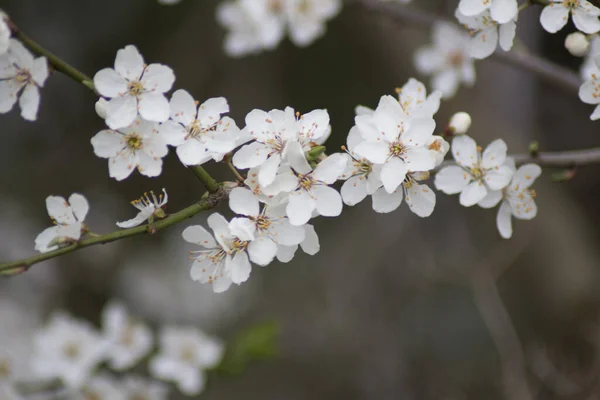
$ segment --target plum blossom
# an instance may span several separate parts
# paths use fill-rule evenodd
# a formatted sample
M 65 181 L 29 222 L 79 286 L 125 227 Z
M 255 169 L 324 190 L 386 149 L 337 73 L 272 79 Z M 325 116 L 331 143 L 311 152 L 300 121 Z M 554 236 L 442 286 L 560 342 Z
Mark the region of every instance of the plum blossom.
M 114 302 L 110 302 L 104 309 L 102 314 L 103 330 L 103 334 L 110 344 L 108 348 L 106 357 L 111 368 L 118 371 L 122 371 L 130 368 L 134 366 L 152 349 L 153 343 L 153 336 L 149 327 L 142 322 L 131 317 L 122 303 Z
M 360 115 L 355 118 L 356 125 L 364 141 L 357 145 L 354 152 L 375 164 L 382 165 L 380 177 L 384 187 L 388 193 L 393 193 L 404 180 L 408 171 L 427 171 L 435 168 L 437 157 L 433 148 L 429 148 L 428 144 L 433 135 L 435 127 L 435 121 L 431 118 L 409 118 L 404 112 L 397 100 L 390 96 L 383 96 L 375 112 L 371 115 Z
M 175 382 L 181 392 L 189 396 L 198 395 L 204 388 L 206 379 L 204 370 L 217 366 L 223 357 L 224 351 L 224 346 L 220 340 L 210 337 L 196 328 L 186 327 L 174 327 L 168 326 L 162 328 L 159 335 L 160 347 L 159 353 L 149 362 L 150 373 L 157 378 Z
M 326 29 L 325 23 L 336 16 L 342 8 L 342 4 L 341 0 L 283 0 L 283 7 L 287 22 L 291 41 L 296 45 L 302 47 L 307 46 L 323 35 Z
M 201 226 L 196 225 L 187 227 L 182 234 L 183 238 L 188 242 L 202 246 L 203 250 L 190 252 L 193 262 L 190 273 L 193 280 L 211 284 L 215 293 L 222 292 L 228 289 L 232 282 L 239 285 L 250 277 L 251 267 L 247 251 L 249 240 L 243 240 L 232 233 L 226 219 L 218 213 L 212 213 L 206 221 L 215 234 L 215 238 Z
M 600 119 L 600 70 L 597 69 L 600 68 L 600 55 L 596 55 L 593 59 L 596 67 L 596 71 L 591 73 L 591 78 L 583 83 L 580 87 L 579 92 L 579 96 L 582 101 L 587 104 L 591 104 L 596 106 L 590 117 L 591 120 L 596 120 Z
M 174 73 L 169 67 L 159 64 L 146 65 L 142 56 L 134 45 L 129 45 L 122 49 L 118 50 L 113 69 L 107 68 L 100 70 L 94 77 L 94 85 L 100 95 L 110 99 L 107 106 L 106 124 L 113 130 L 128 127 L 135 121 L 138 114 L 147 121 L 158 122 L 164 122 L 169 118 L 170 110 L 168 101 L 164 94 L 171 89 L 175 79 Z
M 35 352 L 32 362 L 32 372 L 43 379 L 60 378 L 67 387 L 76 389 L 82 387 L 88 379 L 95 367 L 104 359 L 108 346 L 108 342 L 90 325 L 86 322 L 77 320 L 63 313 L 54 313 L 46 327 L 37 334 L 35 341 Z
M 122 383 L 122 388 L 126 395 L 126 399 L 131 400 L 135 399 L 146 400 L 167 400 L 169 392 L 167 387 L 163 384 L 159 382 L 139 377 L 140 376 L 126 376 Z
M 236 213 L 246 217 L 238 217 L 231 220 L 229 227 L 232 233 L 239 237 L 249 237 L 248 253 L 252 261 L 261 266 L 268 265 L 276 256 L 279 246 L 295 246 L 303 242 L 305 238 L 305 230 L 301 227 L 292 225 L 285 216 L 285 205 L 273 206 L 267 205 L 260 209 L 259 199 L 251 190 L 244 188 L 234 188 L 231 192 L 229 198 L 230 208 Z
M 540 21 L 544 29 L 551 33 L 555 33 L 562 29 L 568 22 L 570 13 L 577 29 L 585 33 L 590 34 L 597 33 L 600 29 L 600 21 L 598 18 L 600 15 L 600 9 L 587 0 L 549 0 L 550 2 L 542 11 L 540 15 Z
M 83 222 L 89 210 L 89 205 L 87 199 L 81 194 L 74 193 L 69 198 L 68 203 L 63 197 L 57 196 L 48 196 L 46 199 L 46 207 L 49 215 L 55 225 L 46 229 L 37 236 L 35 240 L 35 250 L 43 253 L 58 249 L 61 244 L 79 240 L 82 232 L 85 228 Z
M 535 191 L 529 188 L 540 175 L 542 171 L 539 165 L 535 164 L 526 164 L 516 169 L 513 161 L 508 159 L 506 164 L 515 172 L 509 185 L 501 191 L 499 196 L 493 196 L 497 198 L 496 205 L 500 199 L 502 202 L 497 215 L 497 226 L 500 233 L 503 238 L 508 239 L 512 236 L 513 231 L 512 227 L 511 216 L 521 220 L 532 220 L 537 214 L 537 207 L 534 200 L 536 195 Z
M 506 159 L 507 147 L 502 139 L 495 140 L 486 148 L 483 154 L 473 139 L 466 135 L 461 135 L 454 138 L 452 144 L 452 153 L 457 165 L 448 166 L 441 169 L 436 175 L 434 183 L 437 189 L 447 194 L 460 194 L 460 204 L 467 207 L 472 206 L 484 200 L 490 191 L 496 191 L 505 188 L 509 183 L 513 175 L 513 171 L 508 165 L 503 165 Z
M 152 190 L 150 192 L 150 196 L 146 193 L 140 199 L 132 201 L 131 204 L 140 211 L 135 218 L 125 221 L 116 223 L 117 226 L 123 228 L 129 228 L 137 226 L 147 221 L 151 224 L 155 218 L 164 218 L 165 214 L 163 208 L 167 203 L 168 199 L 167 191 L 163 188 L 163 194 L 161 194 L 157 197 Z
M 90 379 L 81 390 L 79 396 L 75 396 L 75 400 L 129 400 L 123 389 L 115 379 L 107 375 L 97 375 Z
M 415 56 L 415 62 L 417 70 L 428 75 L 433 75 L 431 85 L 434 90 L 440 90 L 443 94 L 443 98 L 450 98 L 454 96 L 461 82 L 470 87 L 475 81 L 475 70 L 473 60 L 469 54 L 470 38 L 468 34 L 454 25 L 446 22 L 437 22 L 433 28 L 433 45 L 418 50 Z
M 480 14 L 472 16 L 467 16 L 463 14 L 457 9 L 455 15 L 459 22 L 465 26 L 469 31 L 471 37 L 469 45 L 469 55 L 474 58 L 479 59 L 483 59 L 493 54 L 499 44 L 504 51 L 509 51 L 512 47 L 516 32 L 516 17 L 504 23 L 499 23 L 492 18 L 489 11 L 487 10 Z
M 321 145 L 328 137 L 331 131 L 329 123 L 329 116 L 326 110 L 314 110 L 297 118 L 293 108 L 289 107 L 284 110 L 272 110 L 268 112 L 256 109 L 250 112 L 246 117 L 246 126 L 243 130 L 255 140 L 244 146 L 234 154 L 232 161 L 237 168 L 244 169 L 259 167 L 258 179 L 260 186 L 268 186 L 275 180 L 279 167 L 286 158 L 290 150 L 302 153 L 309 151 L 315 145 Z M 298 143 L 301 145 L 289 147 L 290 143 Z
M 589 48 L 582 64 L 580 68 L 580 74 L 581 78 L 585 81 L 593 79 L 593 75 L 600 76 L 600 71 L 596 65 L 595 58 L 600 55 L 600 36 L 596 34 L 597 35 L 591 35 Z
M 184 90 L 177 90 L 173 95 L 170 102 L 171 114 L 171 119 L 161 125 L 160 132 L 167 144 L 177 147 L 176 151 L 179 158 L 184 165 L 201 165 L 212 158 L 216 161 L 221 161 L 225 154 L 237 147 L 237 140 L 240 136 L 240 131 L 234 121 L 228 117 L 221 117 L 221 114 L 229 112 L 229 106 L 226 99 L 222 97 L 209 99 L 199 106 L 197 104 L 189 93 Z
M 91 140 L 96 156 L 109 159 L 109 175 L 118 180 L 122 180 L 128 177 L 136 167 L 143 176 L 155 177 L 162 173 L 162 158 L 168 154 L 168 148 L 165 140 L 159 132 L 158 124 L 138 118 L 129 127 L 116 130 L 109 129 L 98 132 Z
M 427 217 L 431 215 L 435 207 L 436 202 L 436 198 L 435 194 L 428 185 L 418 183 L 421 180 L 429 179 L 429 172 L 412 172 L 407 174 L 401 185 L 393 192 L 389 193 L 383 188 L 378 189 L 372 196 L 374 212 L 383 213 L 388 213 L 397 209 L 401 204 L 404 198 L 412 212 L 421 217 Z
M 5 113 L 10 112 L 18 99 L 21 110 L 21 116 L 26 120 L 34 122 L 37 118 L 40 100 L 40 92 L 39 88 L 43 87 L 48 76 L 48 65 L 45 57 L 34 58 L 32 54 L 21 43 L 15 39 L 9 39 L 8 51 L 0 56 L 0 113 Z
M 217 21 L 228 30 L 225 42 L 225 51 L 229 56 L 237 57 L 260 52 L 264 50 L 272 50 L 280 43 L 285 34 L 284 19 L 280 9 L 281 7 L 277 1 L 259 0 L 237 0 L 221 2 L 217 9 Z
M 481 14 L 486 11 L 490 14 L 491 18 L 499 23 L 504 24 L 516 18 L 518 11 L 518 4 L 517 0 L 460 0 L 458 9 L 464 16 L 473 16 Z

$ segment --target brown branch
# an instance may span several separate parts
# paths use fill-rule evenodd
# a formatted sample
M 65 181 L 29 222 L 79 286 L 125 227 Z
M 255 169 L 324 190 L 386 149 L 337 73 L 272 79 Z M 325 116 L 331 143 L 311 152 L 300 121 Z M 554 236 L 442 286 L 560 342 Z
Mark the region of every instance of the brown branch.
M 548 61 L 542 58 L 526 52 L 514 50 L 509 52 L 500 51 L 496 51 L 493 56 L 497 60 L 506 64 L 514 66 L 530 72 L 551 83 L 556 84 L 573 93 L 577 93 L 582 82 L 576 73 L 568 69 Z M 355 0 L 354 3 L 359 3 L 367 9 L 383 14 L 390 18 L 403 23 L 408 23 L 420 28 L 430 29 L 434 23 L 445 21 L 450 22 L 445 17 L 417 9 L 413 7 L 405 6 L 398 4 L 383 2 L 379 0 Z

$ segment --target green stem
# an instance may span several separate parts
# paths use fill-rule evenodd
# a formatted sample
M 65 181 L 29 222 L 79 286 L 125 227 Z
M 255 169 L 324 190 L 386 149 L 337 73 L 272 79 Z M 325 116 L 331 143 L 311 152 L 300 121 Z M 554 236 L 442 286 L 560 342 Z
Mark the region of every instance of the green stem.
M 51 67 L 83 85 L 98 95 L 93 82 L 93 79 L 86 75 L 46 49 L 22 32 L 14 23 L 10 22 L 10 26 L 14 36 L 16 38 L 23 43 L 23 45 L 37 55 L 46 57 Z
M 208 173 L 205 169 L 198 165 L 194 166 L 189 166 L 188 169 L 201 181 L 208 191 L 210 193 L 215 193 L 219 191 L 220 187 L 219 183 Z
M 212 195 L 207 198 L 154 223 L 116 231 L 108 234 L 82 239 L 75 243 L 56 250 L 16 261 L 0 264 L 0 274 L 8 275 L 17 274 L 23 272 L 33 265 L 40 262 L 70 253 L 93 245 L 104 244 L 134 236 L 144 234 L 153 234 L 158 231 L 181 222 L 203 211 L 214 208 L 222 198 L 224 196 L 218 195 Z

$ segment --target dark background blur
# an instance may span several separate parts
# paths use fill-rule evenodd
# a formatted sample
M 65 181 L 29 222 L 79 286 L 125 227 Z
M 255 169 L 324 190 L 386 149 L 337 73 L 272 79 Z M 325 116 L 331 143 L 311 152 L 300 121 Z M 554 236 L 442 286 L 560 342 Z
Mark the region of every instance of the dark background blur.
M 342 218 L 315 220 L 323 249 L 313 258 L 299 252 L 293 263 L 254 268 L 250 281 L 219 296 L 189 279 L 188 247 L 179 237 L 184 226 L 205 222 L 206 214 L 153 237 L 140 237 L 88 249 L 38 265 L 25 275 L 0 282 L 0 313 L 11 304 L 20 308 L 19 316 L 33 326 L 57 308 L 66 308 L 75 315 L 98 322 L 100 310 L 109 298 L 123 299 L 133 312 L 155 323 L 188 323 L 225 338 L 254 323 L 273 318 L 281 324 L 280 356 L 273 361 L 254 364 L 240 377 L 215 379 L 202 397 L 209 400 L 242 396 L 247 399 L 505 399 L 506 356 L 493 339 L 471 284 L 472 270 L 495 270 L 499 290 L 519 337 L 531 390 L 540 399 L 600 399 L 599 250 L 599 166 L 579 170 L 574 180 L 553 184 L 548 169 L 536 183 L 538 217 L 530 222 L 515 222 L 513 239 L 501 240 L 495 226 L 496 211 L 460 207 L 458 199 L 438 193 L 437 209 L 429 219 L 419 219 L 404 205 L 388 216 L 374 213 L 368 200 L 353 208 L 346 207 Z M 358 104 L 375 106 L 381 94 L 390 94 L 412 76 L 429 82 L 413 68 L 412 53 L 429 41 L 429 34 L 352 3 L 329 24 L 326 36 L 304 50 L 285 42 L 274 52 L 232 60 L 221 51 L 225 31 L 215 23 L 216 0 L 185 0 L 177 6 L 163 7 L 154 0 L 52 0 L 0 0 L 0 5 L 27 34 L 89 75 L 112 64 L 118 49 L 134 43 L 148 61 L 169 64 L 178 76 L 174 89 L 184 88 L 199 100 L 224 95 L 239 126 L 249 110 L 293 107 L 302 112 L 327 107 L 333 128 L 330 150 L 343 144 Z M 84 193 L 92 206 L 87 225 L 100 234 L 114 230 L 114 222 L 131 218 L 135 211 L 128 203 L 146 190 L 166 188 L 170 197 L 167 211 L 175 211 L 197 200 L 203 191 L 193 175 L 180 166 L 173 152 L 166 158 L 162 176 L 151 180 L 136 173 L 121 183 L 108 177 L 107 161 L 94 156 L 89 138 L 105 127 L 94 111 L 95 96 L 59 73 L 47 80 L 37 123 L 24 122 L 16 111 L 0 117 L 0 259 L 5 260 L 32 255 L 34 236 L 50 223 L 44 205 L 45 196 Z M 526 72 L 496 62 L 493 57 L 477 64 L 478 83 L 474 89 L 461 88 L 456 98 L 443 103 L 436 120 L 441 128 L 455 111 L 469 111 L 475 120 L 470 133 L 483 146 L 499 136 L 506 140 L 510 152 L 523 153 L 531 140 L 538 140 L 542 150 L 564 150 L 598 145 L 598 124 L 588 120 L 593 107 L 581 103 L 577 97 Z M 580 61 L 569 55 L 562 44 L 567 30 L 553 36 L 544 33 L 537 19 L 540 10 L 532 7 L 520 15 L 518 37 L 530 50 L 576 69 Z M 453 8 L 453 1 L 414 0 L 413 5 L 439 13 Z M 222 167 L 207 165 L 217 178 L 232 179 Z

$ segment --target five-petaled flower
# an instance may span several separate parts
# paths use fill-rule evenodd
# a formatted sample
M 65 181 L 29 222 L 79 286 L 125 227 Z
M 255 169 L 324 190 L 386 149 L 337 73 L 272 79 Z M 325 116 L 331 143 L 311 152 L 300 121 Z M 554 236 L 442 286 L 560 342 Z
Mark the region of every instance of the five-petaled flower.
M 506 23 L 517 17 L 518 11 L 518 5 L 517 0 L 460 0 L 458 9 L 464 16 L 475 16 L 487 11 L 494 20 L 502 24 Z
M 471 37 L 469 45 L 469 55 L 474 58 L 481 59 L 488 57 L 495 51 L 498 45 L 505 51 L 509 51 L 512 47 L 516 32 L 516 19 L 509 20 L 505 23 L 499 23 L 492 18 L 489 11 L 485 11 L 481 14 L 472 16 L 467 16 L 463 14 L 457 8 L 455 15 L 459 22 L 465 26 L 469 31 Z
M 121 228 L 129 228 L 137 226 L 147 221 L 151 224 L 155 218 L 164 218 L 165 214 L 163 208 L 167 203 L 168 199 L 167 191 L 163 188 L 163 194 L 161 194 L 157 197 L 152 190 L 149 196 L 146 192 L 140 199 L 132 201 L 131 204 L 140 211 L 135 218 L 125 221 L 116 223 L 117 226 Z
M 48 213 L 55 225 L 46 229 L 37 236 L 35 240 L 35 250 L 43 253 L 57 249 L 63 244 L 69 242 L 79 240 L 84 226 L 83 222 L 89 210 L 89 205 L 85 197 L 80 194 L 74 193 L 69 198 L 68 203 L 63 197 L 57 196 L 50 196 L 46 198 L 46 205 Z
M 544 29 L 551 33 L 555 33 L 562 29 L 568 23 L 570 13 L 572 16 L 573 22 L 578 30 L 588 34 L 597 33 L 600 29 L 600 9 L 586 0 L 550 0 L 549 4 L 545 6 L 540 15 L 540 21 Z
M 168 154 L 168 147 L 160 132 L 157 124 L 137 118 L 129 127 L 116 130 L 109 129 L 98 132 L 91 140 L 95 154 L 99 157 L 109 159 L 109 175 L 118 180 L 122 180 L 128 177 L 136 167 L 142 175 L 153 177 L 158 176 L 162 171 L 162 158 Z
M 97 72 L 94 78 L 94 85 L 100 95 L 110 99 L 107 108 L 106 124 L 112 129 L 119 129 L 132 125 L 138 114 L 144 119 L 155 122 L 164 122 L 169 118 L 170 110 L 168 101 L 164 94 L 171 89 L 175 79 L 174 73 L 169 67 L 159 64 L 146 65 L 142 56 L 134 45 L 129 45 L 117 52 L 114 68 L 106 68 Z
M 11 110 L 18 99 L 21 110 L 21 116 L 25 119 L 31 121 L 36 120 L 40 101 L 40 95 L 39 88 L 43 87 L 48 76 L 48 65 L 45 57 L 34 58 L 32 54 L 18 41 L 10 38 L 9 43 L 8 51 L 4 54 L 0 56 L 0 113 L 5 113 Z

